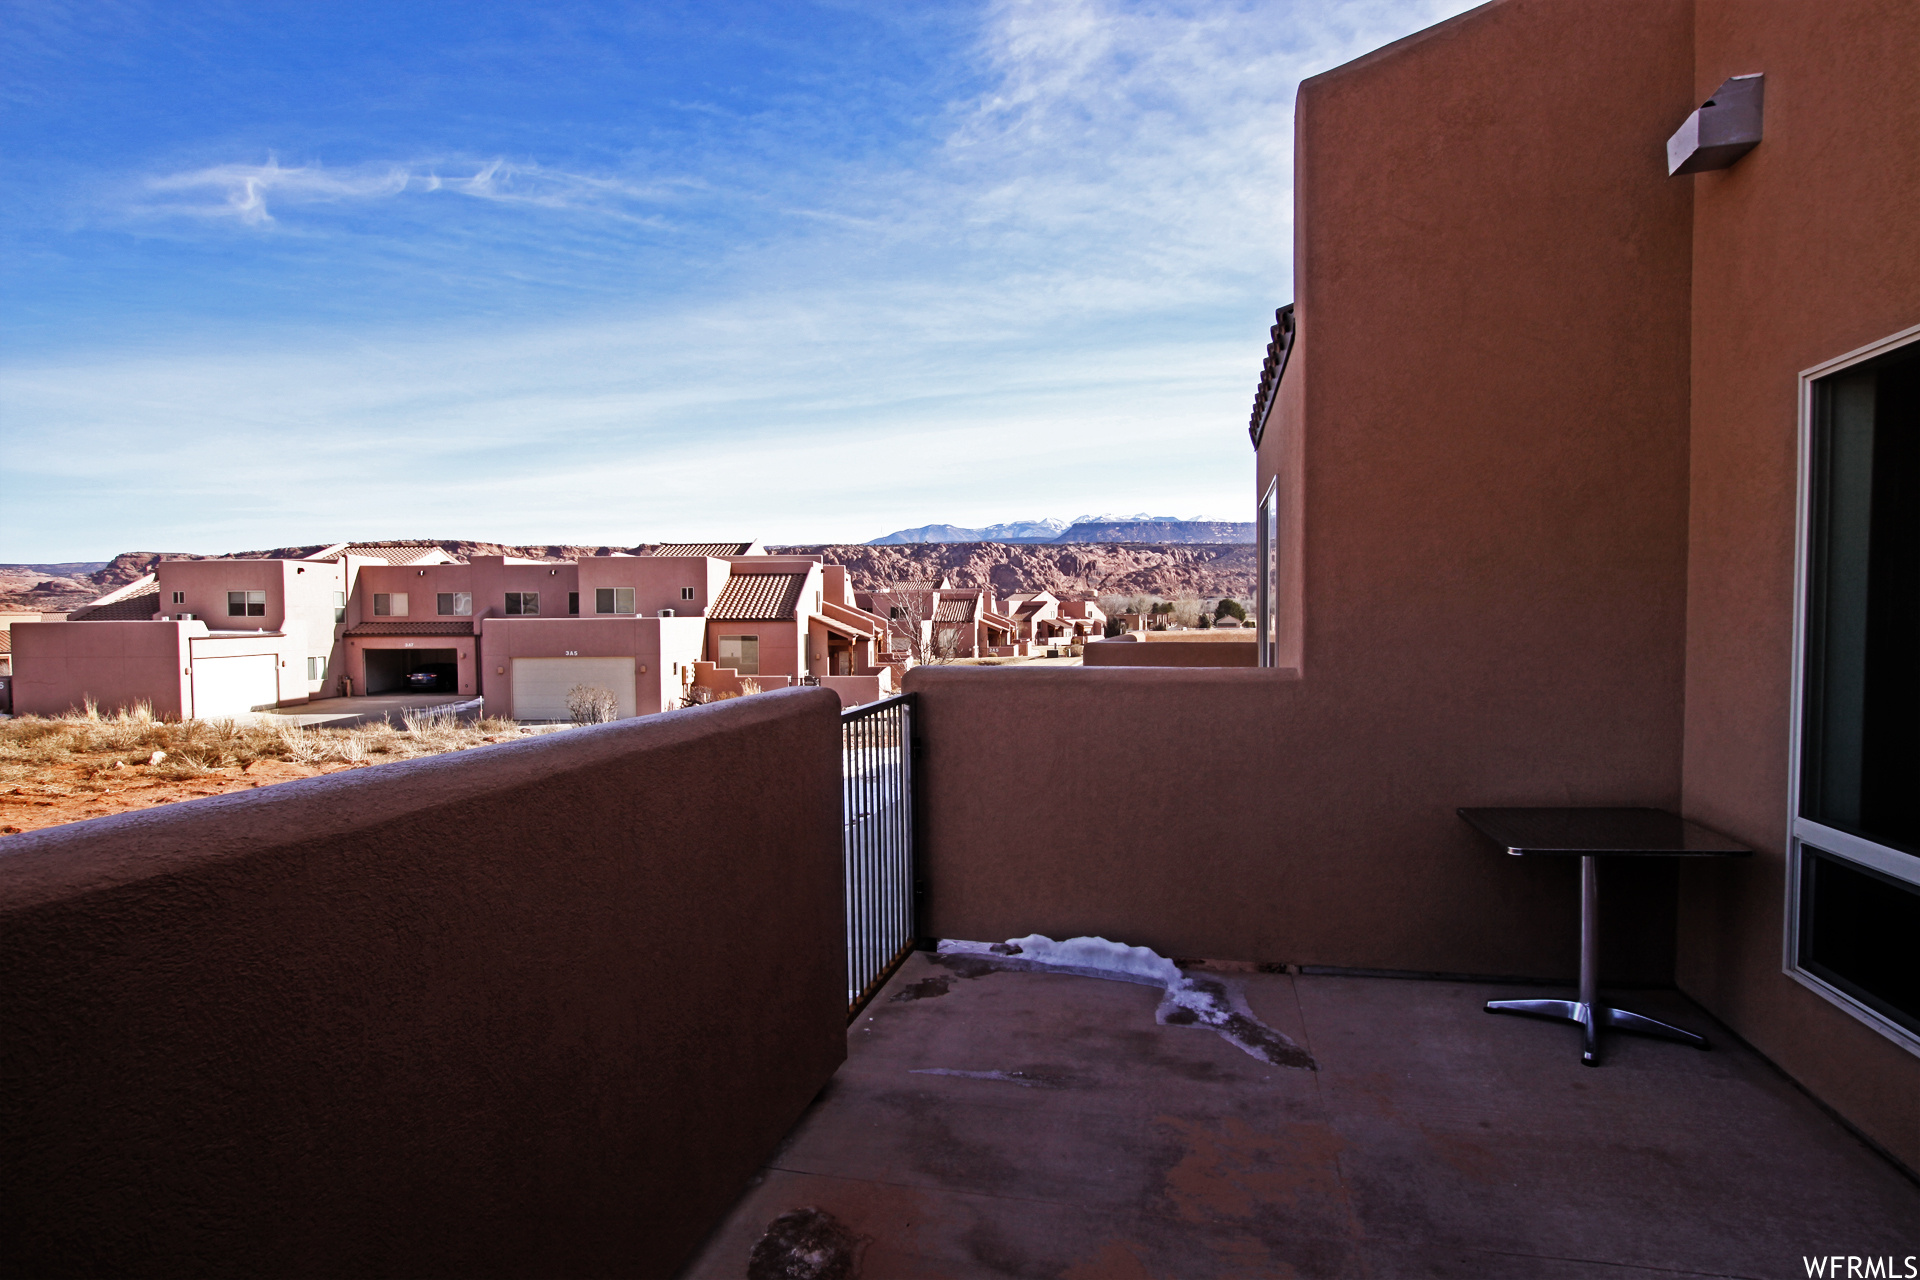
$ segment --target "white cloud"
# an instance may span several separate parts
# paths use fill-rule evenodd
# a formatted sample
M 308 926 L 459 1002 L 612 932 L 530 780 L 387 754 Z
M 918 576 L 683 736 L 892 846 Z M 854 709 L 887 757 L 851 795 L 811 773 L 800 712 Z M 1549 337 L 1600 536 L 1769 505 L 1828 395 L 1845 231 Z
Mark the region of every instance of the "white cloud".
M 134 210 L 145 214 L 235 218 L 246 225 L 259 226 L 275 221 L 268 201 L 281 208 L 389 199 L 406 194 L 446 191 L 491 202 L 549 209 L 591 210 L 632 215 L 631 206 L 667 198 L 671 188 L 663 184 L 645 186 L 609 177 L 575 173 L 501 159 L 369 164 L 330 169 L 318 163 L 285 168 L 272 156 L 263 164 L 230 163 L 150 177 L 141 184 L 142 197 L 135 199 Z
M 243 335 L 228 346 L 0 364 L 14 500 L 0 514 L 0 537 L 18 559 L 74 558 L 145 545 L 211 550 L 393 534 L 626 543 L 648 537 L 762 536 L 771 541 L 859 540 L 939 519 L 977 526 L 1059 510 L 1247 511 L 1253 498 L 1244 422 L 1272 307 L 1289 299 L 1292 103 L 1297 80 L 1466 7 L 1460 0 L 1246 7 L 1125 6 L 1086 0 L 1023 0 L 992 8 L 974 52 L 989 89 L 949 107 L 945 128 L 910 166 L 839 168 L 802 200 L 800 179 L 770 175 L 755 199 L 780 191 L 792 216 L 770 243 L 740 247 L 690 296 L 654 296 L 567 322 L 484 328 L 460 322 Z M 147 207 L 259 225 L 320 205 L 448 194 L 525 208 L 642 217 L 649 202 L 683 189 L 499 159 L 338 166 L 226 164 L 154 179 Z M 90 532 L 77 531 L 68 512 L 84 493 Z

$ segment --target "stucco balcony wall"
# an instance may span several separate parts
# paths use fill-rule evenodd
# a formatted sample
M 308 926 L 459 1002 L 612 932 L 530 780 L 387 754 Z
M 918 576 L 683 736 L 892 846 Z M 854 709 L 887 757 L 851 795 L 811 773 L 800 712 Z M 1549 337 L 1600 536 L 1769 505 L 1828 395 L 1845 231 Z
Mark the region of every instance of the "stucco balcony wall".
M 915 667 L 905 685 L 916 694 L 930 934 L 993 941 L 1037 932 L 1058 938 L 1096 934 L 1177 956 L 1362 969 L 1567 980 L 1577 971 L 1577 861 L 1504 857 L 1456 817 L 1457 806 L 1529 803 L 1542 794 L 1590 804 L 1663 804 L 1671 782 L 1658 749 L 1597 751 L 1590 721 L 1512 721 L 1448 697 L 1427 716 L 1382 717 L 1335 703 L 1286 670 Z M 1671 865 L 1603 867 L 1602 967 L 1609 983 L 1672 983 L 1676 889 Z M 1043 814 L 1049 829 L 1083 833 L 1068 841 L 1008 839 L 1006 814 Z
M 1258 666 L 1258 649 L 1250 635 L 1245 641 L 1181 640 L 1164 640 L 1145 643 L 1135 640 L 1092 640 L 1084 646 L 1084 664 L 1090 666 L 1254 668 Z
M 808 688 L 9 837 L 0 865 L 0 1197 L 0 1268 L 9 1274 L 656 1275 L 669 1273 L 720 1215 L 845 1056 L 837 697 Z

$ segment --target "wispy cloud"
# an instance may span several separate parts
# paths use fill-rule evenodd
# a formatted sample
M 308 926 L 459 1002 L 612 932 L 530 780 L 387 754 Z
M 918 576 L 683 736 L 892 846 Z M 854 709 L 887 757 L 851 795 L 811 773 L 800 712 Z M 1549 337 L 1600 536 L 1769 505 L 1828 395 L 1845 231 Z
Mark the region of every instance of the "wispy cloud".
M 578 287 L 569 317 L 443 314 L 268 326 L 228 343 L 0 364 L 17 495 L 0 517 L 14 559 L 70 558 L 160 542 L 200 550 L 391 534 L 603 541 L 754 534 L 776 541 L 860 539 L 937 519 L 974 526 L 1064 510 L 1245 510 L 1252 499 L 1244 420 L 1271 309 L 1290 297 L 1292 101 L 1298 80 L 1469 6 L 1466 0 L 1178 5 L 1087 0 L 1007 0 L 987 10 L 966 53 L 973 89 L 945 104 L 916 150 L 752 168 L 728 156 L 667 182 L 610 160 L 602 172 L 486 157 L 372 160 L 352 165 L 229 163 L 165 174 L 141 185 L 143 210 L 198 220 L 195 235 L 272 245 L 255 231 L 350 205 L 365 213 L 326 242 L 346 262 L 353 238 L 448 236 L 477 278 L 619 276 L 647 245 L 621 228 L 690 193 L 753 210 L 756 232 L 731 238 L 672 289 Z M 397 213 L 403 201 L 477 200 L 509 215 L 482 241 Z M 81 547 L 57 533 L 80 492 L 105 542 Z M 585 213 L 615 229 L 589 243 L 566 238 Z
M 270 205 L 285 208 L 390 199 L 409 194 L 444 192 L 496 203 L 546 209 L 581 209 L 635 216 L 637 206 L 664 199 L 672 189 L 666 185 L 643 186 L 612 177 L 569 172 L 505 159 L 369 164 L 331 169 L 319 163 L 283 167 L 275 156 L 260 164 L 229 163 L 149 177 L 139 186 L 134 208 L 146 214 L 230 218 L 254 227 L 275 222 Z

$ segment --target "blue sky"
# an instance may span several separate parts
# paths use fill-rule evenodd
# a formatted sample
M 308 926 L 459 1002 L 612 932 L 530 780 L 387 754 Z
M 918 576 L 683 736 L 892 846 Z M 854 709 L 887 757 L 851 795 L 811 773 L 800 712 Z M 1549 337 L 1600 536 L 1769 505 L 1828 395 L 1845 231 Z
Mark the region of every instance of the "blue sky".
M 1458 0 L 1240 4 L 298 4 L 23 0 L 0 10 L 0 562 L 94 559 L 131 549 L 205 552 L 378 536 L 609 543 L 754 535 L 772 542 L 861 541 L 903 526 L 1129 511 L 1249 518 L 1252 461 L 1243 428 L 1273 307 L 1290 299 L 1291 105 L 1297 81 L 1470 6 Z

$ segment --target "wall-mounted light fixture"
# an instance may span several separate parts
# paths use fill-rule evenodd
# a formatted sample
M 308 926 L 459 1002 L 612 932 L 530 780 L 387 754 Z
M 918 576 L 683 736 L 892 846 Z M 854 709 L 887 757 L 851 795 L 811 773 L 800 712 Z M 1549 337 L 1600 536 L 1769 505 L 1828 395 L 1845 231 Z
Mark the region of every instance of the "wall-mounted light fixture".
M 1692 113 L 1666 144 L 1669 176 L 1728 168 L 1758 144 L 1762 136 L 1764 74 L 1755 73 L 1728 78 L 1701 107 Z

